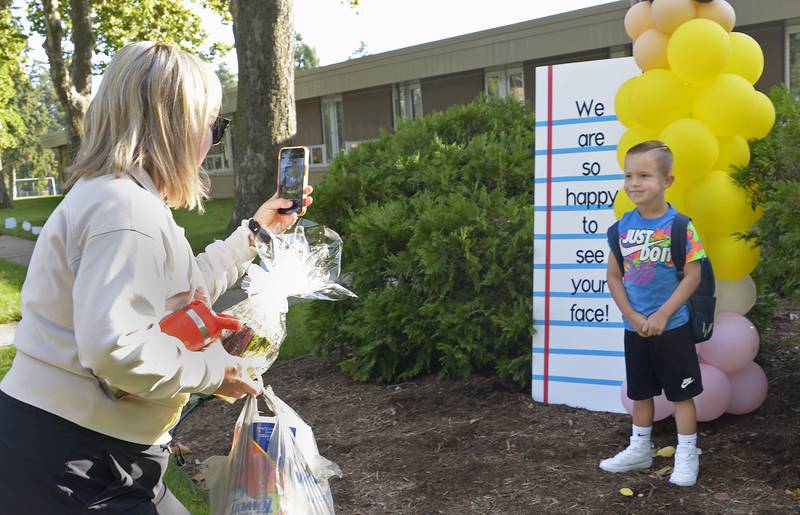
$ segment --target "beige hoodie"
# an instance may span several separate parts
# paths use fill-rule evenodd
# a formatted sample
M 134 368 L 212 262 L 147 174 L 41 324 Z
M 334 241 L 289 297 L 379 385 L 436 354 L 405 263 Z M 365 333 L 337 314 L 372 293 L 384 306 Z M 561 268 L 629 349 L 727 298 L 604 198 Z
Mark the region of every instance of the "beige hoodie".
M 161 332 L 157 321 L 199 297 L 211 304 L 240 278 L 255 256 L 245 221 L 228 239 L 212 243 L 197 257 L 146 172 L 139 171 L 119 179 L 109 175 L 86 180 L 81 179 L 51 214 L 39 235 L 22 291 L 22 318 L 15 334 L 16 357 L 0 388 L 12 397 L 69 420 L 84 427 L 123 440 L 148 445 L 165 443 L 191 393 L 212 393 L 222 382 L 227 355 L 218 343 L 201 352 L 189 352 L 178 339 Z M 120 400 L 110 400 L 98 385 L 98 377 L 132 395 Z

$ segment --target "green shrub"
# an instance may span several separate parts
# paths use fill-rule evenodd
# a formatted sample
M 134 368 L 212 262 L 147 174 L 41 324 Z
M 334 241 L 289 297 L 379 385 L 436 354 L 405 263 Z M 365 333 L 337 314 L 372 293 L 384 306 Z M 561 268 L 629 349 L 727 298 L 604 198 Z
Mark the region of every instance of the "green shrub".
M 518 102 L 480 98 L 471 104 L 399 124 L 395 133 L 385 134 L 337 157 L 315 195 L 312 218 L 338 230 L 344 241 L 344 270 L 352 273 L 351 288 L 361 297 L 354 301 L 312 304 L 308 323 L 319 353 L 340 352 L 346 357 L 339 364 L 357 380 L 399 381 L 435 371 L 443 378 L 464 377 L 474 372 L 493 372 L 522 384 L 529 380 L 532 326 L 531 280 L 533 165 L 533 119 Z
M 751 142 L 752 157 L 749 166 L 736 170 L 733 175 L 734 179 L 745 188 L 755 204 L 763 206 L 764 214 L 751 232 L 744 236 L 761 245 L 761 260 L 753 276 L 757 283 L 759 291 L 759 304 L 749 316 L 761 320 L 760 326 L 764 327 L 766 321 L 770 320 L 776 304 L 775 293 L 800 299 L 800 199 L 800 103 L 783 87 L 775 87 L 769 94 L 776 107 L 777 117 L 775 127 L 765 139 Z

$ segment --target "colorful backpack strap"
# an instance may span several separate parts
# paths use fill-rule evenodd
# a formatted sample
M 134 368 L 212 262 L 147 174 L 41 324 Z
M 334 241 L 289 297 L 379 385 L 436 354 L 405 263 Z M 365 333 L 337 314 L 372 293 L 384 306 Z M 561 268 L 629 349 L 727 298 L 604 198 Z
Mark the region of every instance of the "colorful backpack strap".
M 685 265 L 686 258 L 687 236 L 687 231 L 690 220 L 688 217 L 678 212 L 672 221 L 671 232 L 671 254 L 672 260 L 676 268 L 677 272 L 682 273 Z
M 616 257 L 620 270 L 624 270 L 623 258 L 620 247 L 619 242 L 619 223 L 617 220 L 607 231 L 607 236 L 609 247 L 613 255 Z

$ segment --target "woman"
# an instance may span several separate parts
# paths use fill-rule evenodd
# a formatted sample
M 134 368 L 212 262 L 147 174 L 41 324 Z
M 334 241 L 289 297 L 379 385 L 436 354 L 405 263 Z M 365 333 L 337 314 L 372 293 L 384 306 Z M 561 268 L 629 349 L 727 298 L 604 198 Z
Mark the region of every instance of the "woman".
M 214 393 L 237 398 L 257 393 L 261 386 L 243 371 L 242 361 L 227 354 L 218 342 L 200 352 L 189 352 L 180 337 L 163 331 L 159 322 L 197 299 L 209 306 L 241 277 L 256 254 L 251 237 L 260 224 L 278 231 L 293 224 L 297 215 L 279 215 L 276 210 L 292 202 L 272 197 L 226 239 L 210 245 L 195 258 L 181 228 L 175 224 L 169 207 L 202 208 L 209 181 L 199 166 L 212 144 L 220 142 L 227 122 L 217 117 L 221 101 L 220 81 L 204 62 L 174 46 L 142 41 L 125 47 L 112 60 L 84 119 L 85 136 L 72 169 L 72 188 L 42 228 L 22 291 L 22 318 L 15 336 L 17 353 L 12 367 L 0 385 L 0 512 L 9 514 L 116 513 L 188 513 L 163 484 L 171 430 L 191 393 Z M 120 399 L 109 391 L 126 392 Z

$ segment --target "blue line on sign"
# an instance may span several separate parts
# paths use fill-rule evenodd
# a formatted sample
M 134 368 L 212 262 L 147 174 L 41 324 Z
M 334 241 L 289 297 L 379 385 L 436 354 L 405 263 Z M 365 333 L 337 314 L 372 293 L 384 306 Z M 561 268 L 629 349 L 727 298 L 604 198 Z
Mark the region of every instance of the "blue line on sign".
M 548 296 L 555 298 L 586 298 L 603 299 L 612 298 L 610 293 L 588 293 L 581 292 L 573 294 L 568 292 L 550 292 Z M 533 291 L 533 297 L 546 297 L 545 292 L 541 291 Z
M 549 181 L 553 183 L 566 182 L 602 181 L 609 181 L 624 180 L 624 174 L 611 174 L 609 175 L 585 176 L 576 176 L 554 177 Z M 537 184 L 548 183 L 546 176 L 541 178 L 537 178 L 533 181 Z
M 588 264 L 568 263 L 551 264 L 551 262 L 550 267 L 551 270 L 568 270 L 599 269 L 607 269 L 607 264 L 603 263 L 595 264 L 594 263 Z M 546 265 L 543 263 L 534 263 L 533 267 L 538 270 L 542 270 L 546 269 Z
M 594 206 L 590 207 L 583 205 L 560 205 L 556 206 L 534 206 L 534 211 L 540 212 L 553 211 L 590 211 L 613 210 L 613 205 L 609 206 L 605 205 L 598 207 Z
M 551 154 L 554 155 L 585 153 L 595 152 L 612 151 L 616 151 L 618 145 L 606 145 L 608 146 L 584 147 L 579 147 L 555 149 L 552 149 Z M 547 149 L 535 150 L 535 155 L 547 155 Z
M 552 120 L 550 123 L 554 126 L 579 124 L 592 123 L 618 121 L 617 116 L 611 115 L 609 116 L 604 116 L 585 118 L 575 118 Z M 545 127 L 549 124 L 547 120 L 536 121 L 534 126 L 541 127 Z
M 616 386 L 618 387 L 622 385 L 622 380 L 597 379 L 591 378 L 571 377 L 563 376 L 555 376 L 551 375 L 546 379 L 553 382 L 561 382 L 583 384 L 588 384 L 610 386 Z M 539 374 L 532 374 L 532 380 L 537 381 L 544 381 L 544 376 Z
M 624 324 L 621 322 L 583 322 L 563 320 L 549 320 L 549 326 L 570 327 L 580 327 L 603 328 L 623 328 Z M 534 322 L 534 326 L 543 326 L 545 321 L 538 320 Z
M 550 239 L 557 240 L 591 239 L 606 239 L 607 235 L 604 233 L 591 234 L 579 233 L 564 233 L 560 234 L 550 234 Z M 545 240 L 549 237 L 545 234 L 534 234 L 534 240 Z
M 624 357 L 624 351 L 610 351 L 586 349 L 551 348 L 549 350 L 549 354 L 564 355 L 592 356 L 613 357 Z M 533 348 L 533 353 L 538 354 L 544 354 L 544 348 Z

